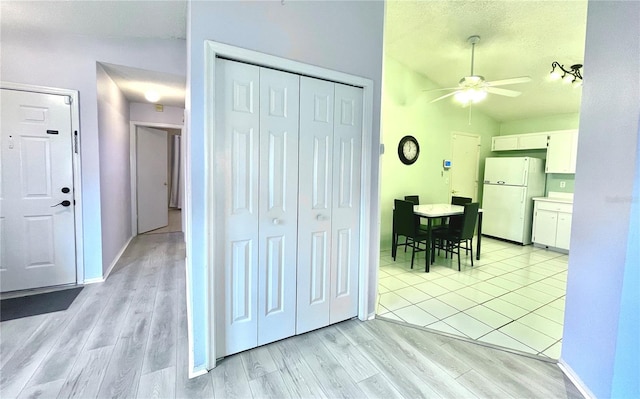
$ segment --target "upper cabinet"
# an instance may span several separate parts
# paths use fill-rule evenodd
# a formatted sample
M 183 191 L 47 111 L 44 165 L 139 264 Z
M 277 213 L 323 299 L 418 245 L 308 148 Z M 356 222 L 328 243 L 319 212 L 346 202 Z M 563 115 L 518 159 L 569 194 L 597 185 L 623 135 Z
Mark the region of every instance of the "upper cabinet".
M 520 150 L 543 149 L 547 148 L 547 133 L 532 133 L 530 134 L 511 135 L 503 136 L 497 136 L 492 138 L 492 151 L 503 151 Z
M 549 132 L 547 155 L 545 173 L 575 173 L 576 169 L 576 161 L 578 134 L 578 130 L 568 130 L 564 131 Z
M 492 151 L 534 150 L 535 149 L 547 149 L 547 155 L 545 173 L 575 173 L 578 135 L 578 130 L 561 130 L 557 131 L 513 135 L 497 136 L 492 138 Z

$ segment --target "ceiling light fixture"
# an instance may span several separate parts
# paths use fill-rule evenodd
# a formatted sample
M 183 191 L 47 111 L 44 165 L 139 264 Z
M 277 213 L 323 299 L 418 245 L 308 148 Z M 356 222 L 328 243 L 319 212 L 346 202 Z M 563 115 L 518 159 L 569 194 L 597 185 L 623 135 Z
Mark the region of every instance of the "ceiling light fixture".
M 550 73 L 550 80 L 557 80 L 561 79 L 565 83 L 571 83 L 573 87 L 578 87 L 582 85 L 583 78 L 581 74 L 580 69 L 584 66 L 581 64 L 575 64 L 571 66 L 569 70 L 565 69 L 564 65 L 559 64 L 556 60 L 552 64 L 552 70 Z
M 150 90 L 145 93 L 145 98 L 150 102 L 154 103 L 158 102 L 160 98 L 159 94 L 156 91 Z

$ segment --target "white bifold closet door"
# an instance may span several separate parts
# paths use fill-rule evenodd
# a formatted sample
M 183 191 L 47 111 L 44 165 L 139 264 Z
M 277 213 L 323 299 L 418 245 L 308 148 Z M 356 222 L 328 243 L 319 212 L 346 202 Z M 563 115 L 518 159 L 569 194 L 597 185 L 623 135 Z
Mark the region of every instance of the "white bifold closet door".
M 216 203 L 216 253 L 220 254 L 221 264 L 216 264 L 216 347 L 222 356 L 228 355 L 357 316 L 359 266 L 362 124 L 362 89 L 237 62 L 218 59 L 216 63 L 216 130 L 215 134 L 216 192 L 221 196 Z
M 298 233 L 298 277 L 296 333 L 299 334 L 350 318 L 357 315 L 361 178 L 362 89 L 317 79 L 301 77 L 300 104 L 299 222 Z
M 223 284 L 221 300 L 224 314 L 224 323 L 217 323 L 218 346 L 227 355 L 274 341 L 295 334 L 296 300 L 296 265 L 298 173 L 298 140 L 299 76 L 292 74 L 231 61 L 217 60 L 217 97 L 220 102 L 216 111 L 217 147 L 230 159 L 219 158 L 225 165 L 219 167 L 218 177 L 223 179 L 224 211 L 224 277 L 217 274 Z

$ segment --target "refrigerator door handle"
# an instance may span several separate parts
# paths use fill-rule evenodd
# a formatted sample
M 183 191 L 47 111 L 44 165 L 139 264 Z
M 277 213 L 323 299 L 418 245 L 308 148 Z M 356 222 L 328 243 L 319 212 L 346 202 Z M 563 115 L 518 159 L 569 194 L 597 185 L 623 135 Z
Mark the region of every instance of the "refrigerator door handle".
M 526 185 L 527 185 L 527 169 L 524 169 L 523 172 L 523 183 L 521 184 Z
M 521 203 L 524 203 L 525 199 L 525 194 L 526 190 L 523 188 L 522 190 Z

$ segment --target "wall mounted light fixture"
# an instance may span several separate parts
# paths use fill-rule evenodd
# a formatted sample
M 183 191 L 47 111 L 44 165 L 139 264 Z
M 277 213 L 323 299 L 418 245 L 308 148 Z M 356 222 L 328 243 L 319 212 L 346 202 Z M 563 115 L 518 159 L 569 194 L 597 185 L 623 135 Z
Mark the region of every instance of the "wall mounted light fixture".
M 581 74 L 580 69 L 584 66 L 581 64 L 575 64 L 570 67 L 570 69 L 565 69 L 564 65 L 559 64 L 556 60 L 552 64 L 552 70 L 550 73 L 550 78 L 553 80 L 563 79 L 561 80 L 566 83 L 571 83 L 573 87 L 578 87 L 582 85 L 583 78 Z

